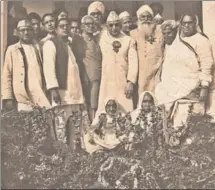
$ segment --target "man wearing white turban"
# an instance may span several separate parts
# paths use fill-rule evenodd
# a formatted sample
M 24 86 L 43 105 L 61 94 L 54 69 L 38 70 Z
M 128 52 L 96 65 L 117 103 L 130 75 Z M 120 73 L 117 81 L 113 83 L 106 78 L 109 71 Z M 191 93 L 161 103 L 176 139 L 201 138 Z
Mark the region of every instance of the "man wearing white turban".
M 22 20 L 18 22 L 17 29 L 18 34 L 19 38 L 19 42 L 15 44 L 8 47 L 5 57 L 2 74 L 2 97 L 6 110 L 10 110 L 14 107 L 14 103 L 17 103 L 18 107 L 18 110 L 29 111 L 33 110 L 33 106 L 39 106 L 43 107 L 50 108 L 51 106 L 48 100 L 44 91 L 44 82 L 40 48 L 38 44 L 33 40 L 33 30 L 31 22 L 28 20 Z
M 104 31 L 100 37 L 99 44 L 100 42 L 100 46 L 102 53 L 102 73 L 100 90 L 99 97 L 99 103 L 97 113 L 100 113 L 100 111 L 104 110 L 104 100 L 108 97 L 113 97 L 119 104 L 119 109 L 124 112 L 133 111 L 133 104 L 132 97 L 134 84 L 135 84 L 137 79 L 138 65 L 138 60 L 136 48 L 136 43 L 131 37 L 124 35 L 120 32 L 121 28 L 121 25 L 119 17 L 114 11 L 111 11 L 107 19 L 107 31 Z
M 95 35 L 99 34 L 102 30 L 106 28 L 106 27 L 103 23 L 103 18 L 105 11 L 105 7 L 103 3 L 99 1 L 95 1 L 91 3 L 88 8 L 88 15 L 91 15 L 94 19 L 96 25 L 95 30 L 94 36 Z
M 138 90 L 139 94 L 139 95 L 144 91 L 151 91 L 153 94 L 156 84 L 157 84 L 156 77 L 155 77 L 159 67 L 160 67 L 160 63 L 159 59 L 162 57 L 163 51 L 163 38 L 162 33 L 160 27 L 157 27 L 157 25 L 152 23 L 152 20 L 154 15 L 152 9 L 147 5 L 142 5 L 137 11 L 138 24 L 138 28 L 130 32 L 130 36 L 134 38 L 137 42 L 137 46 L 139 62 Z
M 130 34 L 132 23 L 132 19 L 130 15 L 127 11 L 123 11 L 125 12 L 120 13 L 119 17 L 121 22 L 122 26 L 121 32 L 124 34 L 129 36 Z

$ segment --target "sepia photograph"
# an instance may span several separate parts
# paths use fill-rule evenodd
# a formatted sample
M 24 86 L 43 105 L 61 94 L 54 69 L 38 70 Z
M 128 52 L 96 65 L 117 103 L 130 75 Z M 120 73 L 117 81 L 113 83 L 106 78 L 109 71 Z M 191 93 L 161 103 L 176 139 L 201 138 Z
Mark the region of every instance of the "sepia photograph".
M 42 0 L 1 0 L 1 7 L 1 189 L 215 189 L 215 0 L 207 1 L 118 0 Z

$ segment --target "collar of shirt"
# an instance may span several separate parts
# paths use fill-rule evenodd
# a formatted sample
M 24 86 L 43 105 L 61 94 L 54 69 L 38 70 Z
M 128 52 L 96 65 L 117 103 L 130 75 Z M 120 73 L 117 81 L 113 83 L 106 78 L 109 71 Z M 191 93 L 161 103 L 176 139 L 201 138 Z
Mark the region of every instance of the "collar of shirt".
M 92 41 L 93 39 L 94 38 L 87 35 L 88 34 L 83 33 L 82 36 L 84 40 L 88 41 Z
M 68 39 L 68 43 L 72 43 L 73 38 L 69 36 Z

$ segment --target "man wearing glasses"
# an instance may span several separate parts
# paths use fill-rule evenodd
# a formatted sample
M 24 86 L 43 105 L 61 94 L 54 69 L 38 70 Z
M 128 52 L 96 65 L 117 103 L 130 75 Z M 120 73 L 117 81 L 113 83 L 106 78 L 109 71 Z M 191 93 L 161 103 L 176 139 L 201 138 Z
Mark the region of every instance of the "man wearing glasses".
M 56 21 L 56 30 L 57 36 L 46 42 L 43 47 L 43 64 L 44 72 L 46 83 L 46 89 L 50 92 L 51 102 L 52 106 L 65 112 L 64 123 L 68 127 L 69 133 L 69 138 L 73 140 L 72 135 L 74 135 L 72 129 L 72 121 L 70 117 L 72 113 L 74 104 L 78 105 L 77 107 L 85 102 L 83 96 L 81 82 L 79 74 L 79 69 L 74 55 L 71 47 L 71 43 L 68 38 L 69 36 L 69 22 L 67 18 L 63 18 Z M 69 145 L 70 143 L 71 149 L 74 143 L 69 139 Z
M 99 91 L 101 76 L 101 69 L 102 57 L 100 47 L 97 41 L 96 42 L 96 38 L 93 34 L 95 25 L 95 22 L 92 16 L 88 15 L 87 15 L 82 18 L 81 22 L 83 31 L 82 36 L 82 38 L 74 38 L 73 44 L 74 43 L 75 44 L 74 49 L 77 61 L 79 65 L 81 76 L 83 89 L 86 102 L 88 109 L 88 113 L 91 123 L 94 118 L 95 114 L 98 104 L 98 99 Z
M 90 15 L 94 18 L 95 24 L 95 30 L 94 35 L 96 35 L 100 33 L 101 32 L 106 29 L 106 24 L 105 26 L 104 21 L 103 19 L 105 11 L 105 7 L 103 3 L 99 1 L 95 1 L 91 3 L 88 8 L 88 15 Z
M 33 106 L 37 106 L 49 108 L 51 106 L 45 94 L 44 89 L 43 71 L 41 58 L 41 54 L 39 50 L 39 45 L 33 40 L 34 36 L 32 24 L 29 20 L 20 20 L 17 26 L 17 30 L 19 38 L 19 42 L 15 44 L 8 47 L 5 58 L 2 75 L 2 96 L 4 107 L 7 111 L 14 109 L 15 103 L 17 103 L 18 110 L 28 111 L 32 110 Z
M 137 53 L 136 42 L 129 36 L 123 35 L 121 32 L 121 24 L 119 16 L 113 11 L 111 11 L 107 19 L 107 31 L 104 31 L 100 37 L 100 41 L 99 42 L 102 53 L 102 70 L 101 83 L 99 95 L 99 100 L 98 109 L 96 115 L 100 113 L 105 110 L 105 101 L 110 98 L 115 100 L 118 102 L 120 111 L 125 113 L 133 110 L 133 102 L 132 97 L 134 89 L 133 89 L 137 79 L 138 69 L 138 57 Z

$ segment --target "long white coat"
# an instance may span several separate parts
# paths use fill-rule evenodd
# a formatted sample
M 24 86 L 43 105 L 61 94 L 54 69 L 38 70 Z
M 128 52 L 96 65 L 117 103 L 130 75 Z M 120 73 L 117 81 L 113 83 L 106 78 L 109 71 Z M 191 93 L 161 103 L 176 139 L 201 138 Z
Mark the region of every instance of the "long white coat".
M 34 78 L 29 85 L 30 89 L 29 88 L 30 92 L 31 97 L 30 98 L 25 88 L 25 75 L 27 75 L 30 73 L 25 73 L 25 70 L 23 58 L 21 53 L 20 50 L 22 47 L 20 42 L 16 43 L 16 44 L 9 46 L 6 52 L 5 59 L 3 67 L 2 76 L 2 99 L 13 99 L 15 98 L 18 103 L 20 103 L 30 105 L 35 105 L 44 106 L 48 108 L 50 107 L 50 104 L 48 100 L 42 87 L 41 73 L 36 72 L 37 71 L 39 70 L 39 66 L 37 62 L 35 63 L 31 63 L 31 67 L 35 67 L 35 77 L 37 74 L 37 78 Z M 37 44 L 36 47 L 39 51 L 39 47 Z M 36 88 L 32 91 L 31 90 L 32 88 Z M 26 53 L 26 57 L 28 56 Z
M 100 38 L 100 45 L 102 53 L 102 73 L 100 90 L 99 97 L 99 103 L 97 112 L 105 110 L 104 101 L 109 97 L 113 97 L 119 104 L 119 109 L 123 112 L 133 111 L 133 104 L 132 99 L 127 99 L 125 93 L 127 85 L 127 80 L 135 84 L 137 79 L 138 69 L 138 59 L 136 47 L 136 43 L 131 37 L 120 34 L 120 37 L 115 38 L 110 35 L 108 31 L 104 31 Z M 121 48 L 119 48 L 119 52 L 117 54 L 113 49 L 112 43 L 115 41 L 119 41 L 121 44 Z

